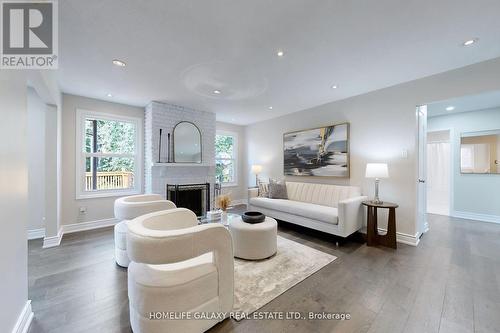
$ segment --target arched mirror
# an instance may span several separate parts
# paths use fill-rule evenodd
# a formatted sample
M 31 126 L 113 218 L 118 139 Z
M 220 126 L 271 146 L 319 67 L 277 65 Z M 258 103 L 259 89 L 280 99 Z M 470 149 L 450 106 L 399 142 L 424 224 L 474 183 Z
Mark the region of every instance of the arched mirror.
M 202 163 L 201 133 L 197 126 L 190 122 L 182 121 L 175 126 L 173 132 L 173 147 L 174 163 Z

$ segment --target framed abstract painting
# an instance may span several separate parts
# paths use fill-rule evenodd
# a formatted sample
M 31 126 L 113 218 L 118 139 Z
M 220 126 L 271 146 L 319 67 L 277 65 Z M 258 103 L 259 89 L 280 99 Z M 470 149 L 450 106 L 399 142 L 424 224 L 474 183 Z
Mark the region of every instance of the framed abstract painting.
M 312 176 L 335 177 L 348 178 L 350 170 L 349 141 L 349 122 L 329 126 L 286 133 L 283 136 L 284 158 L 284 175 L 293 176 Z

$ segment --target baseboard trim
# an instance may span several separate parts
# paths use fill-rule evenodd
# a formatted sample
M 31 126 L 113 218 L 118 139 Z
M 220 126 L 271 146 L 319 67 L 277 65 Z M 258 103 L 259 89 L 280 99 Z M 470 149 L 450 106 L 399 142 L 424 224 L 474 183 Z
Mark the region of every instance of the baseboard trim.
M 407 233 L 396 232 L 396 242 L 412 246 L 418 246 L 418 245 L 420 241 L 420 234 L 418 233 L 414 234 L 416 235 L 405 234 Z M 387 229 L 378 228 L 378 231 L 381 232 L 385 233 Z
M 421 234 L 417 233 L 414 235 L 413 236 L 408 234 L 402 233 L 398 233 L 398 231 L 396 236 L 397 242 L 412 246 L 418 246 L 420 239 Z
M 22 311 L 18 317 L 17 321 L 12 331 L 12 333 L 27 333 L 31 323 L 34 316 L 31 305 L 31 300 L 28 300 L 25 305 Z
M 495 215 L 483 214 L 467 212 L 459 211 L 453 211 L 451 215 L 453 217 L 465 219 L 474 220 L 483 222 L 496 223 L 500 223 L 500 216 Z
M 45 237 L 45 228 L 38 228 L 40 229 L 36 229 L 28 230 L 27 234 L 28 240 L 31 240 L 43 238 Z
M 78 232 L 91 230 L 103 228 L 113 226 L 119 222 L 116 218 L 111 218 L 109 219 L 104 219 L 100 220 L 77 223 L 72 224 L 64 225 L 60 228 L 57 236 L 45 237 L 44 240 L 43 248 L 47 248 L 59 246 L 61 242 L 63 235 Z
M 43 248 L 47 248 L 59 246 L 61 242 L 63 235 L 63 230 L 64 229 L 60 228 L 57 235 L 55 236 L 48 237 L 44 237 L 44 239 Z
M 419 243 L 421 234 L 417 233 L 415 235 L 405 234 L 407 233 L 396 232 L 396 242 L 412 246 L 417 246 Z M 386 229 L 380 228 L 378 228 L 378 232 L 381 233 L 385 234 L 386 233 Z M 366 227 L 365 227 L 358 231 L 364 234 L 368 233 L 367 232 Z
M 65 225 L 62 226 L 63 230 L 63 234 L 67 234 L 71 233 L 84 231 L 103 228 L 113 226 L 119 222 L 118 220 L 114 218 L 109 218 L 111 219 L 105 219 L 78 223 Z

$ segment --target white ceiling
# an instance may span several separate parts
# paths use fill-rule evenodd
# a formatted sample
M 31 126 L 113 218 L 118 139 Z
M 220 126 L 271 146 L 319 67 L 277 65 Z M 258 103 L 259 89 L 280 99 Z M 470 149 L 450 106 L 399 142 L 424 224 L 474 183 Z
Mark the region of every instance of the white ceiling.
M 143 106 L 152 100 L 166 101 L 184 106 L 215 112 L 218 120 L 239 124 L 248 124 L 460 67 L 500 56 L 500 0 L 379 0 L 375 1 L 359 0 L 210 0 L 144 0 L 65 0 L 59 2 L 60 20 L 60 60 L 59 81 L 64 92 L 133 105 Z M 467 48 L 460 45 L 465 39 L 480 37 L 479 43 Z M 128 67 L 118 68 L 110 63 L 115 58 L 126 61 Z M 285 56 L 280 58 L 275 55 L 278 49 L 284 50 Z M 223 91 L 219 96 L 212 93 L 215 89 Z M 332 84 L 338 84 L 339 89 L 331 89 Z
M 500 107 L 500 91 L 493 91 L 481 94 L 465 96 L 437 102 L 427 105 L 428 117 L 432 117 L 445 115 L 464 112 L 485 110 Z M 450 111 L 446 110 L 447 107 L 454 107 L 454 109 Z

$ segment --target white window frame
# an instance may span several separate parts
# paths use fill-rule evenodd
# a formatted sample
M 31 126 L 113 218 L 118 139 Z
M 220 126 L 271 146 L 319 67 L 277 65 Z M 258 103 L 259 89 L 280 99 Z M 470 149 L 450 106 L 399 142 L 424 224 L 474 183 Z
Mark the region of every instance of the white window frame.
M 239 186 L 238 163 L 239 145 L 238 134 L 237 132 L 222 130 L 217 130 L 215 135 L 225 136 L 229 136 L 233 137 L 233 158 L 229 159 L 223 159 L 226 160 L 232 160 L 234 165 L 234 181 L 232 182 L 222 182 L 221 185 L 223 187 L 235 187 Z M 215 157 L 215 161 L 220 160 L 223 158 L 219 158 Z
M 143 171 L 143 119 L 139 117 L 132 117 L 106 113 L 80 109 L 76 109 L 76 143 L 75 147 L 76 163 L 76 200 L 84 199 L 123 196 L 130 195 L 141 194 L 144 174 Z M 89 118 L 134 123 L 136 127 L 135 148 L 135 154 L 129 154 L 129 156 L 125 154 L 103 153 L 92 153 L 90 154 L 85 152 L 85 119 Z M 134 184 L 134 189 L 99 190 L 90 192 L 85 190 L 85 158 L 90 155 L 99 157 L 134 157 L 135 161 Z

